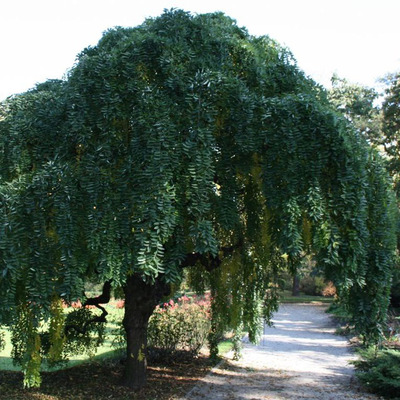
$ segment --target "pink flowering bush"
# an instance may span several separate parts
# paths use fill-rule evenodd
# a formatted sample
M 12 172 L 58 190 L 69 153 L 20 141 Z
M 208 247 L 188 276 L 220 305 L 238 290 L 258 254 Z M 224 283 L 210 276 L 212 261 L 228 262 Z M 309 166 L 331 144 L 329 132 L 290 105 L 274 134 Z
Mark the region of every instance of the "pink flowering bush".
M 114 305 L 115 307 L 115 308 L 119 309 L 123 309 L 125 305 L 124 302 L 125 304 L 124 300 L 117 300 Z
M 150 319 L 148 329 L 148 344 L 152 352 L 159 356 L 173 356 L 182 350 L 188 352 L 192 355 L 197 355 L 206 341 L 210 328 L 210 301 L 206 298 L 202 298 L 182 296 L 176 300 L 171 300 L 157 307 Z
M 62 301 L 62 308 L 67 309 L 73 308 L 74 309 L 79 309 L 83 307 L 83 306 L 80 300 L 79 299 L 76 301 L 74 301 L 70 303 L 68 303 L 63 300 Z M 85 308 L 93 309 L 96 307 L 92 305 L 87 305 L 89 306 L 85 306 Z

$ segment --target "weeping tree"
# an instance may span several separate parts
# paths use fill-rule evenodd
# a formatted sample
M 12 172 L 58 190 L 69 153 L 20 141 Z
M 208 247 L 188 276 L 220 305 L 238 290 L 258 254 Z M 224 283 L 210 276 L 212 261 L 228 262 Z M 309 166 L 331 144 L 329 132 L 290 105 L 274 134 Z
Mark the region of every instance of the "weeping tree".
M 299 70 L 290 52 L 268 37 L 253 37 L 221 13 L 194 16 L 174 9 L 135 28 L 115 28 L 105 33 L 98 45 L 84 50 L 64 81 L 48 81 L 23 94 L 9 98 L 1 104 L 0 125 L 0 293 L 0 322 L 13 332 L 14 356 L 21 362 L 27 386 L 40 385 L 39 369 L 43 358 L 55 363 L 73 338 L 99 331 L 108 314 L 102 305 L 109 300 L 112 288 L 124 294 L 127 360 L 123 383 L 137 390 L 146 382 L 146 327 L 153 309 L 187 271 L 196 290 L 212 290 L 211 350 L 214 355 L 219 334 L 228 327 L 240 334 L 245 328 L 256 341 L 262 318 L 268 321 L 277 306 L 277 278 L 287 259 L 298 260 L 303 254 L 312 252 L 325 275 L 338 287 L 339 299 L 353 316 L 355 325 L 366 341 L 377 341 L 385 322 L 395 245 L 393 197 L 382 161 L 345 119 L 336 114 L 328 103 L 325 92 Z M 60 301 L 69 303 L 77 299 L 100 309 L 100 314 L 84 308 L 65 318 Z M 104 283 L 102 295 L 87 299 L 84 286 L 89 282 Z

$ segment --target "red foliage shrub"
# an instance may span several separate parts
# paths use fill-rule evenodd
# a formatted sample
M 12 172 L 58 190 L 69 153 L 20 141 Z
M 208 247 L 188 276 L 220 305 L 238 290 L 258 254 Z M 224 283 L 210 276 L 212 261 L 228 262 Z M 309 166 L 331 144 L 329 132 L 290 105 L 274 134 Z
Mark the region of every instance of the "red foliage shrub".
M 332 297 L 336 296 L 336 288 L 330 280 L 322 291 L 322 295 L 325 297 Z

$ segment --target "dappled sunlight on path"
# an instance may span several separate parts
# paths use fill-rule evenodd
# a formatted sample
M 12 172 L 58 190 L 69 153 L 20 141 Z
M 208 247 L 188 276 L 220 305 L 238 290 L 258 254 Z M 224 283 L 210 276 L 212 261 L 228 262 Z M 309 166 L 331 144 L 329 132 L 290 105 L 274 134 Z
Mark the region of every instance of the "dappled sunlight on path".
M 187 394 L 186 400 L 210 399 L 244 399 L 254 400 L 265 399 L 283 400 L 290 399 L 322 399 L 327 400 L 350 399 L 360 399 L 371 400 L 380 398 L 362 390 L 357 383 L 352 366 L 347 362 L 355 357 L 351 352 L 346 338 L 334 334 L 335 328 L 329 315 L 325 313 L 326 306 L 295 304 L 283 304 L 273 320 L 274 327 L 265 327 L 259 345 L 252 345 L 245 340 L 242 359 L 238 361 L 228 360 L 217 367 Z

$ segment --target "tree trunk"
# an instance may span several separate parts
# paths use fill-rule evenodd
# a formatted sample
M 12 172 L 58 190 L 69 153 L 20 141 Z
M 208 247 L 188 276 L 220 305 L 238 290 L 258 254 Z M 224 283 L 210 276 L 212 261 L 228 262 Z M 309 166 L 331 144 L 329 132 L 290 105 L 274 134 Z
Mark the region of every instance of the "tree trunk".
M 293 296 L 299 296 L 300 292 L 300 278 L 298 274 L 296 272 L 293 277 L 292 295 Z
M 127 342 L 127 357 L 125 370 L 122 384 L 136 390 L 141 389 L 146 383 L 147 353 L 147 333 L 148 321 L 154 309 L 164 295 L 169 294 L 168 286 L 159 279 L 153 284 L 148 284 L 144 282 L 140 276 L 133 275 L 128 278 L 124 288 L 125 298 L 125 311 L 123 323 L 126 332 Z

